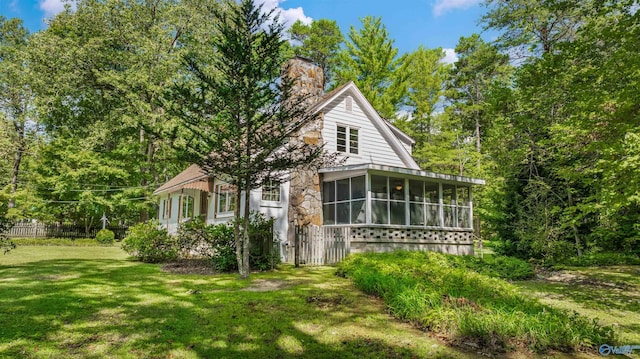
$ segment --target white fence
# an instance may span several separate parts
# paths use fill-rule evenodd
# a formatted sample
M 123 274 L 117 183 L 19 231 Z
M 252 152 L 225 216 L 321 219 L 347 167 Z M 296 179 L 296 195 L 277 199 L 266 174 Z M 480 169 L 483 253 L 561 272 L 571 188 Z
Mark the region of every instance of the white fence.
M 309 225 L 300 227 L 296 226 L 295 231 L 295 250 L 294 261 L 296 265 L 302 264 L 311 265 L 331 265 L 339 262 L 347 256 L 350 252 L 350 227 L 322 227 Z

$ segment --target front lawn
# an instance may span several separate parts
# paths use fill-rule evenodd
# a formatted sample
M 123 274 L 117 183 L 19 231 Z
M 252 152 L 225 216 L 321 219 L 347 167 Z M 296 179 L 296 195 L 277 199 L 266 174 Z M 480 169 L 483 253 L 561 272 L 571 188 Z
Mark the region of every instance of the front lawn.
M 593 318 L 597 318 L 601 324 L 612 326 L 618 334 L 621 345 L 640 345 L 640 266 L 612 266 L 608 267 L 577 267 L 545 273 L 535 280 L 515 282 L 527 294 L 539 298 L 543 303 Z M 640 350 L 634 350 L 635 357 L 640 357 Z
M 41 358 L 264 358 L 297 357 L 325 358 L 432 357 L 477 357 L 445 345 L 422 332 L 389 316 L 380 301 L 362 294 L 348 280 L 334 276 L 335 268 L 326 267 L 295 269 L 286 265 L 276 272 L 254 274 L 250 281 L 240 281 L 232 274 L 212 275 L 178 274 L 163 272 L 160 265 L 144 264 L 130 260 L 118 247 L 63 247 L 25 246 L 0 257 L 0 357 Z

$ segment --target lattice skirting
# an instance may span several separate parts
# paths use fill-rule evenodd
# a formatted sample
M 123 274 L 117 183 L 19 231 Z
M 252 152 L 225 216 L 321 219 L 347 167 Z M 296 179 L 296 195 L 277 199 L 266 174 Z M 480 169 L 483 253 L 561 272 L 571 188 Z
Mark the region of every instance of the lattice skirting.
M 350 230 L 351 253 L 365 252 L 369 251 L 380 252 L 392 251 L 400 249 L 409 250 L 432 251 L 454 254 L 465 255 L 473 255 L 473 232 L 469 231 L 436 230 L 426 229 L 410 229 L 375 227 L 352 227 Z

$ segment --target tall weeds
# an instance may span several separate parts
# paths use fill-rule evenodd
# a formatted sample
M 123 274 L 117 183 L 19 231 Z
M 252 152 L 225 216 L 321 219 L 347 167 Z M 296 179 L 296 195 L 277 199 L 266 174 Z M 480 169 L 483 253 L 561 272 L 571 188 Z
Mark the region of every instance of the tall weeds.
M 382 297 L 393 316 L 410 322 L 423 329 L 446 334 L 454 342 L 471 344 L 494 351 L 502 351 L 524 346 L 531 350 L 540 352 L 551 350 L 569 351 L 595 347 L 600 344 L 614 342 L 613 330 L 609 327 L 602 327 L 595 321 L 541 304 L 538 300 L 523 296 L 515 286 L 500 278 L 503 269 L 490 267 L 505 264 L 504 260 L 482 263 L 470 257 L 465 258 L 431 252 L 407 252 L 400 251 L 391 253 L 370 253 L 350 256 L 339 265 L 338 274 L 348 277 L 364 292 Z

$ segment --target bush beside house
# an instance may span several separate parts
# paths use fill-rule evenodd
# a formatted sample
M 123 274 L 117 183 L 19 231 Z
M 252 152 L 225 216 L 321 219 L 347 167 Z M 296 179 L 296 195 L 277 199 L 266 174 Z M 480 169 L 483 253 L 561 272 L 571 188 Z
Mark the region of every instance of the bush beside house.
M 206 225 L 199 217 L 189 221 L 181 223 L 176 236 L 169 235 L 165 229 L 160 229 L 157 221 L 151 221 L 131 227 L 130 232 L 123 242 L 122 247 L 125 251 L 139 260 L 150 263 L 167 262 L 178 259 L 207 258 L 217 271 L 224 272 L 237 270 L 236 250 L 233 229 L 229 223 L 214 225 Z M 273 237 L 273 219 L 267 219 L 264 215 L 257 213 L 252 213 L 250 220 L 250 239 L 251 243 L 250 264 L 252 269 L 261 270 L 269 270 L 275 268 L 280 262 L 279 254 L 275 249 Z

